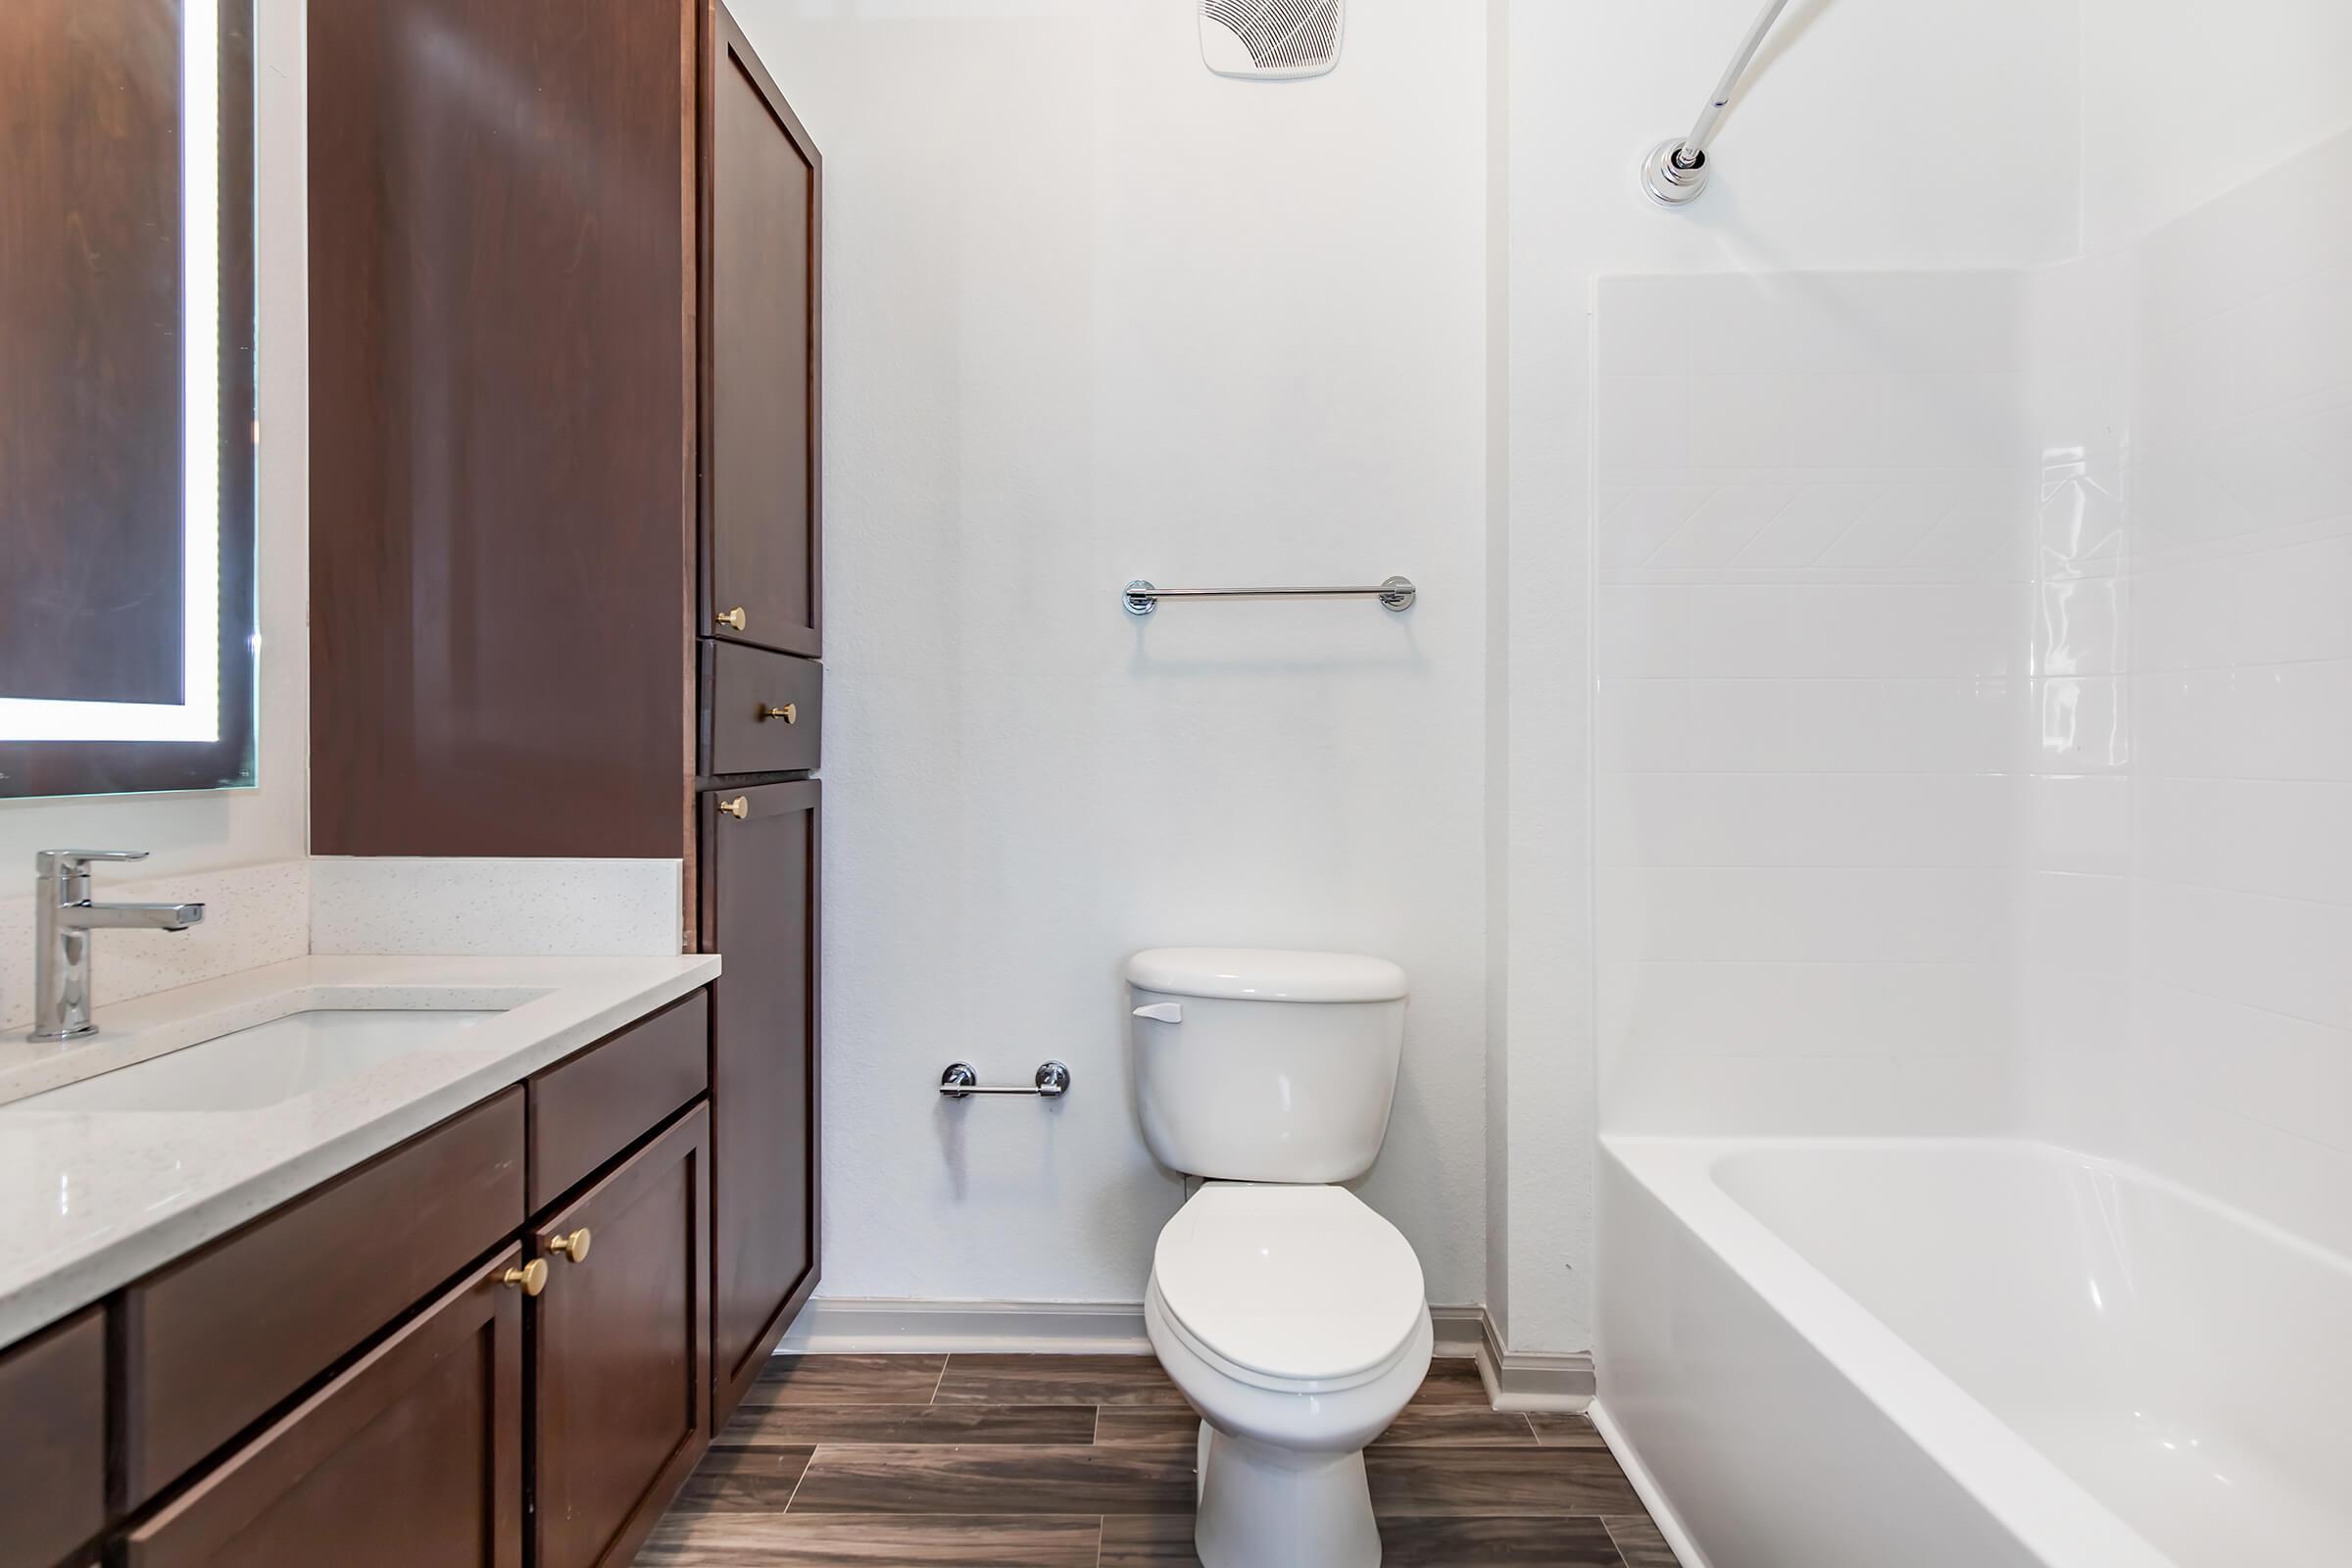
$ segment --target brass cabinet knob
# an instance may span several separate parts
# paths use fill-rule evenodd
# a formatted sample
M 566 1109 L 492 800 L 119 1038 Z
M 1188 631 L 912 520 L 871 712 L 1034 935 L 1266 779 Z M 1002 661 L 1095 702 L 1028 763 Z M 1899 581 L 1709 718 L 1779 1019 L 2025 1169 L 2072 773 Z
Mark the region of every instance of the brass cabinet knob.
M 549 1276 L 548 1264 L 544 1259 L 534 1258 L 525 1264 L 508 1269 L 500 1278 L 500 1284 L 510 1287 L 518 1287 L 526 1297 L 537 1298 L 545 1289 Z
M 716 809 L 742 820 L 748 817 L 748 797 L 739 796 L 731 800 L 720 802 Z
M 560 1235 L 550 1238 L 546 1244 L 550 1252 L 566 1256 L 573 1264 L 584 1263 L 589 1253 L 592 1239 L 590 1230 L 583 1226 L 566 1235 Z
M 739 632 L 746 629 L 748 621 L 745 610 L 741 606 L 714 615 L 715 622 Z
M 758 715 L 760 719 L 782 718 L 788 725 L 797 724 L 797 704 L 787 704 L 780 707 L 763 705 L 760 708 Z

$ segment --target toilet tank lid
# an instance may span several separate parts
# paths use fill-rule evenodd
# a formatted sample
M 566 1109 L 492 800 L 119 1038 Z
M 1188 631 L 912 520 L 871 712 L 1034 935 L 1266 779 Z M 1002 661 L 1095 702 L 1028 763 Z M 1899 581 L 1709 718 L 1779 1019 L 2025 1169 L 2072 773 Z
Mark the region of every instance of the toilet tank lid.
M 1407 976 L 1398 965 L 1378 957 L 1335 953 L 1225 948 L 1163 948 L 1136 953 L 1127 962 L 1126 979 L 1137 988 L 1169 995 L 1296 1003 L 1348 1003 L 1403 1000 L 1407 995 Z

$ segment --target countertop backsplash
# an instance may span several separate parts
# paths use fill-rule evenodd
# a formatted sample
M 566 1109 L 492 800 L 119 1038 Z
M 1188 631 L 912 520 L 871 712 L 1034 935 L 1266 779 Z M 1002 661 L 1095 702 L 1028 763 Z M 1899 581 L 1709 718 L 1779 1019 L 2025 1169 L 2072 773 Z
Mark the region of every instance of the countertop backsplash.
M 92 936 L 93 994 L 102 1027 L 105 1004 L 304 956 L 309 950 L 312 904 L 309 859 L 290 859 L 149 878 L 111 875 L 114 866 L 95 867 L 92 894 L 101 902 L 203 902 L 205 920 L 183 931 L 105 930 Z M 19 1033 L 30 1025 L 35 936 L 35 905 L 30 868 L 24 868 L 22 894 L 0 899 L 0 1032 Z
M 279 860 L 153 878 L 97 876 L 94 896 L 105 902 L 203 902 L 206 919 L 184 931 L 108 930 L 95 937 L 92 962 L 95 1004 L 102 1027 L 106 1004 L 311 954 L 362 955 L 668 956 L 680 952 L 683 923 L 681 862 L 674 859 L 376 858 L 324 858 Z M 0 1033 L 29 1027 L 35 933 L 33 895 L 0 898 Z

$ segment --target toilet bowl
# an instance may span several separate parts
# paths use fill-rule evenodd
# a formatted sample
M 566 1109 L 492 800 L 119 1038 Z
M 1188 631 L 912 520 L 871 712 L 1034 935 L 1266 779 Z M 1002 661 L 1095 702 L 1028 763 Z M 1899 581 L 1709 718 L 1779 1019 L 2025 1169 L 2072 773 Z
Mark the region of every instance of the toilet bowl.
M 1422 1381 L 1432 1358 L 1433 1335 L 1419 1263 L 1401 1234 L 1347 1191 L 1338 1187 L 1209 1183 L 1186 1203 L 1160 1234 L 1145 1302 L 1148 1335 L 1163 1366 L 1200 1417 L 1196 1549 L 1204 1568 L 1374 1568 L 1382 1559 L 1361 1450 L 1391 1424 Z
M 1396 1228 L 1341 1185 L 1370 1169 L 1386 1134 L 1401 1056 L 1407 977 L 1394 962 L 1359 955 L 1235 949 L 1161 949 L 1135 954 L 1127 964 L 1138 1117 L 1151 1152 L 1171 1170 L 1207 1179 L 1160 1232 L 1145 1296 L 1148 1336 L 1162 1364 L 1200 1417 L 1195 1545 L 1203 1568 L 1374 1568 L 1382 1558 L 1361 1450 L 1395 1419 L 1426 1375 L 1434 1341 L 1421 1269 L 1410 1246 Z

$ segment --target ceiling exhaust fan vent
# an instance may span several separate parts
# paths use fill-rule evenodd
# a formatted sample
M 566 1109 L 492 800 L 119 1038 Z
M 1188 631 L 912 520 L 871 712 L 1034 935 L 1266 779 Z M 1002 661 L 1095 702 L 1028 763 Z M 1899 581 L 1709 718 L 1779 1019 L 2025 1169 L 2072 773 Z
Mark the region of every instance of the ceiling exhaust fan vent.
M 1285 79 L 1324 74 L 1335 67 L 1341 46 L 1345 0 L 1200 0 L 1200 34 L 1203 63 L 1217 74 L 1249 79 Z

